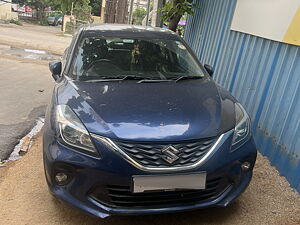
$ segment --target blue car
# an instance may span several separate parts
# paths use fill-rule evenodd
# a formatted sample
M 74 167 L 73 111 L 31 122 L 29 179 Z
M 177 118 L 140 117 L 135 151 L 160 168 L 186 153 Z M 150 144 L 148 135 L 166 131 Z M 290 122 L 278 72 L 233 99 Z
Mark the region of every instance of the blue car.
M 256 159 L 257 152 L 252 136 L 250 119 L 242 105 L 228 92 L 216 84 L 212 79 L 213 69 L 210 65 L 203 66 L 183 39 L 171 31 L 149 27 L 105 24 L 84 26 L 79 29 L 66 51 L 61 61 L 50 62 L 49 66 L 56 83 L 46 115 L 43 140 L 43 156 L 46 178 L 50 191 L 60 199 L 86 212 L 102 218 L 113 215 L 130 215 L 167 213 L 216 206 L 226 207 L 236 199 L 249 185 Z

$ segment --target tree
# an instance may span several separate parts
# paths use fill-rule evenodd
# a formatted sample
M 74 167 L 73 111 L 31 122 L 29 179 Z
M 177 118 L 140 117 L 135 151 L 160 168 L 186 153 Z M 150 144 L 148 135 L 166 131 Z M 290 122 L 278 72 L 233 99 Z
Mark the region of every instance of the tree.
M 72 13 L 76 18 L 77 19 L 85 21 L 87 21 L 90 19 L 91 9 L 90 5 L 90 0 L 57 0 L 55 1 L 59 1 L 61 6 L 61 12 L 62 10 L 63 14 L 67 14 L 70 15 L 72 10 Z M 73 4 L 73 10 L 72 7 L 72 2 Z
M 37 11 L 38 19 L 42 24 L 45 20 L 45 16 L 44 12 L 46 8 L 50 6 L 54 9 L 60 11 L 64 14 L 70 14 L 72 9 L 72 2 L 73 4 L 73 13 L 76 17 L 78 19 L 88 21 L 90 18 L 91 7 L 89 6 L 90 2 L 90 0 L 12 0 L 15 2 L 21 5 L 25 5 L 29 6 Z M 101 0 L 98 0 L 100 6 L 100 4 Z
M 72 2 L 73 4 L 73 12 L 77 10 L 76 9 L 79 11 L 81 10 L 86 11 L 84 10 L 90 9 L 89 4 L 90 4 L 90 0 L 58 0 L 56 1 L 60 1 L 61 5 L 61 10 L 62 10 L 64 14 L 70 14 L 72 9 Z
M 145 17 L 147 13 L 145 9 L 140 7 L 138 9 L 137 7 L 133 13 L 133 16 L 134 24 L 138 25 L 142 25 L 142 21 Z
M 89 4 L 91 8 L 91 11 L 92 15 L 96 16 L 100 16 L 100 12 L 102 5 L 102 0 L 90 0 L 90 4 Z
M 52 5 L 52 1 L 50 0 L 19 0 L 17 1 L 13 1 L 13 3 L 17 3 L 21 5 L 26 5 L 36 10 L 37 12 L 37 16 L 39 21 L 42 23 L 44 22 L 44 12 L 45 8 Z
M 197 6 L 193 3 L 193 0 L 172 0 L 168 2 L 160 9 L 160 10 L 162 14 L 162 19 L 164 22 L 168 22 L 168 28 L 171 30 L 176 31 L 178 24 L 183 15 L 188 14 L 193 15 L 194 13 L 193 9 Z
M 105 10 L 104 17 L 104 22 L 107 23 L 116 23 L 123 24 L 127 22 L 128 12 L 128 1 L 124 0 L 106 0 Z
M 76 19 L 84 21 L 90 21 L 91 17 L 91 7 L 89 5 L 90 1 L 88 0 L 79 0 L 81 1 L 77 1 L 74 5 L 73 11 L 73 15 L 75 15 Z

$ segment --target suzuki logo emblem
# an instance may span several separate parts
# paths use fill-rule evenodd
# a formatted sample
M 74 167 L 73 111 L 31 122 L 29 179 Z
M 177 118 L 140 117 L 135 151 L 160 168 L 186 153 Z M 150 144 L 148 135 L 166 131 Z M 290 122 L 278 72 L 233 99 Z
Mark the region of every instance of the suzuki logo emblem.
M 177 155 L 180 151 L 174 147 L 173 146 L 169 146 L 165 148 L 162 151 L 163 154 L 162 159 L 163 159 L 167 162 L 171 164 L 175 162 L 175 161 L 179 159 L 179 157 Z

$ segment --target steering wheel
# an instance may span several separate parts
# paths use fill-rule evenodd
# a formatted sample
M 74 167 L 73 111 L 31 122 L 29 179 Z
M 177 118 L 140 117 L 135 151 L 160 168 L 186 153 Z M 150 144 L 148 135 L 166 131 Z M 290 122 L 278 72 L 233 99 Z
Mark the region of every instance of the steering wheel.
M 94 61 L 90 64 L 88 66 L 85 70 L 86 71 L 88 71 L 97 64 L 100 63 L 109 63 L 112 61 L 108 59 L 100 59 L 95 61 Z

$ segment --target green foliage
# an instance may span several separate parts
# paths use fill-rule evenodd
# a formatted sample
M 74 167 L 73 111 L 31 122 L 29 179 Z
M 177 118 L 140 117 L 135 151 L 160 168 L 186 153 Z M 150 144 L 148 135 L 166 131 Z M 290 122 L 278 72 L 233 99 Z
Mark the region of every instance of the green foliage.
M 62 17 L 62 13 L 58 11 L 54 11 L 50 13 L 49 16 L 52 17 L 58 18 Z
M 73 15 L 75 15 L 76 19 L 84 21 L 86 21 L 86 22 L 90 20 L 91 14 L 91 7 L 88 5 L 86 5 L 76 4 L 73 10 Z
M 60 0 L 12 0 L 12 3 L 19 4 L 20 6 L 24 6 L 25 5 L 37 10 L 51 6 L 52 9 L 56 9 L 59 4 L 60 4 Z
M 64 14 L 66 14 L 70 15 L 72 7 L 72 2 L 74 1 L 70 0 L 58 0 L 61 4 L 61 9 Z
M 60 1 L 61 5 L 61 9 L 64 13 L 65 14 L 70 14 L 72 9 L 72 1 L 73 3 L 73 12 L 75 8 L 80 9 L 80 7 L 84 7 L 82 8 L 84 9 L 89 7 L 90 0 L 57 0 Z
M 17 0 L 19 1 L 13 0 L 17 2 L 21 5 L 27 5 L 31 7 L 32 8 L 37 10 L 39 19 L 41 24 L 46 23 L 46 17 L 45 19 L 44 9 L 47 7 L 51 6 L 54 10 L 63 12 L 61 13 L 64 14 L 71 14 L 72 4 L 73 1 L 73 14 L 77 19 L 87 21 L 90 19 L 91 8 L 90 4 L 90 0 Z M 100 1 L 102 0 L 92 0 L 94 3 L 99 2 L 99 7 L 100 5 Z
M 62 10 L 61 9 L 61 1 L 59 0 L 52 0 L 50 4 L 49 5 L 51 8 L 51 10 L 60 12 L 60 14 Z
M 92 15 L 96 16 L 100 16 L 100 11 L 102 3 L 102 0 L 90 0 L 90 3 L 89 4 L 91 8 L 91 11 Z
M 11 19 L 9 22 L 13 24 L 19 25 L 22 26 L 23 25 L 19 20 Z
M 68 34 L 73 34 L 74 33 L 76 28 L 75 28 L 73 23 L 71 22 L 67 22 L 66 24 L 66 28 L 65 33 Z
M 43 25 L 47 25 L 47 18 L 46 20 L 44 9 L 47 7 L 51 6 L 51 7 L 55 6 L 55 4 L 57 0 L 51 1 L 53 0 L 17 0 L 19 1 L 14 0 L 13 2 L 17 3 L 20 5 L 25 5 L 30 7 L 36 10 L 37 12 L 39 23 L 39 24 Z
M 19 1 L 19 5 L 21 3 L 25 5 L 30 6 L 32 8 L 37 10 L 47 8 L 45 7 L 51 6 L 52 2 L 51 0 L 21 0 L 23 1 Z
M 90 19 L 91 8 L 89 4 L 90 4 L 90 0 L 60 0 L 61 4 L 61 9 L 64 14 L 71 14 L 72 6 L 72 1 L 73 3 L 73 14 L 76 18 L 77 19 L 87 21 Z
M 194 15 L 194 13 L 193 9 L 197 7 L 196 6 L 193 2 L 193 0 L 174 0 L 166 3 L 160 10 L 161 14 L 162 12 L 162 18 L 161 16 L 162 21 L 167 22 L 168 22 L 174 18 L 179 16 L 180 17 L 186 14 Z
M 138 9 L 137 7 L 133 13 L 133 23 L 137 25 L 142 25 L 142 21 L 145 17 L 147 13 L 145 9 L 144 8 L 140 8 L 140 6 Z

